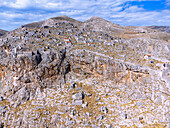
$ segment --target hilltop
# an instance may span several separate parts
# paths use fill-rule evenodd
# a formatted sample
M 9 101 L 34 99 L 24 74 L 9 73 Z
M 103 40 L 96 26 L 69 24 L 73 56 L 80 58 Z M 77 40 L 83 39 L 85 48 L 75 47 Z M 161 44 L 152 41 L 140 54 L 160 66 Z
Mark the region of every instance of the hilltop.
M 137 38 L 141 37 L 148 38 L 154 38 L 152 39 L 159 38 L 165 40 L 170 40 L 169 31 L 169 26 L 152 26 L 146 27 L 142 26 L 140 27 L 132 26 L 128 26 L 124 27 L 118 24 L 116 24 L 101 18 L 96 16 L 94 16 L 87 20 L 83 22 L 79 21 L 64 15 L 62 15 L 62 16 L 50 18 L 50 19 L 43 21 L 35 22 L 24 25 L 21 25 L 20 28 L 24 28 L 22 27 L 29 28 L 38 28 L 46 26 L 46 27 L 49 26 L 50 27 L 55 26 L 56 23 L 64 23 L 62 22 L 74 24 L 77 27 L 82 30 L 83 29 L 88 29 L 90 28 L 91 30 L 104 32 L 112 36 L 120 38 Z M 167 32 L 162 34 L 161 32 Z
M 154 30 L 144 26 L 139 27 L 133 26 L 128 26 L 124 27 L 96 16 L 89 19 L 83 22 L 76 20 L 66 16 L 60 16 L 41 21 L 23 25 L 16 29 L 7 33 L 0 38 L 0 127 L 79 127 L 105 127 L 109 128 L 114 127 L 170 127 L 170 117 L 169 113 L 170 97 L 170 42 L 169 44 L 170 33 L 163 32 L 158 30 Z

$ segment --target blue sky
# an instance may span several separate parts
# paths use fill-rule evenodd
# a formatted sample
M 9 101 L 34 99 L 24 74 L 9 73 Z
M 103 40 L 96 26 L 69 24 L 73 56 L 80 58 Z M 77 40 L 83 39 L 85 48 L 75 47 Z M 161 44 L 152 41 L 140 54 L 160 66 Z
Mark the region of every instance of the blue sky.
M 0 29 L 8 30 L 9 31 L 17 28 L 21 25 L 29 23 L 36 21 L 40 21 L 45 20 L 52 17 L 56 17 L 62 15 L 66 15 L 70 17 L 81 21 L 85 21 L 93 16 L 97 16 L 118 24 L 125 26 L 130 26 L 128 25 L 137 26 L 162 25 L 170 26 L 170 0 L 0 0 Z

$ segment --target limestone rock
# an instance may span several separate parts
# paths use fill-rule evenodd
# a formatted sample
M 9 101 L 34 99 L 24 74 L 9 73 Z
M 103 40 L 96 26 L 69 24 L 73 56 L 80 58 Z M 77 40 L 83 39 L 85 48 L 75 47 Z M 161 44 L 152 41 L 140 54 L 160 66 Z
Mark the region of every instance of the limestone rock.
M 108 113 L 108 109 L 104 106 L 103 106 L 99 108 L 99 111 L 105 113 L 105 114 Z
M 82 105 L 83 104 L 83 100 L 73 100 L 72 104 L 75 105 Z
M 80 100 L 84 99 L 84 93 L 82 92 L 78 93 L 77 93 L 72 96 L 73 100 Z
M 60 127 L 113 127 L 169 127 L 169 108 L 170 104 L 169 95 L 170 89 L 169 85 L 170 81 L 169 76 L 170 67 L 169 56 L 169 46 L 170 34 L 153 30 L 147 27 L 123 26 L 117 25 L 98 17 L 94 17 L 84 22 L 80 22 L 66 16 L 62 16 L 49 19 L 45 21 L 33 23 L 21 26 L 17 29 L 11 31 L 0 37 L 0 127 Z

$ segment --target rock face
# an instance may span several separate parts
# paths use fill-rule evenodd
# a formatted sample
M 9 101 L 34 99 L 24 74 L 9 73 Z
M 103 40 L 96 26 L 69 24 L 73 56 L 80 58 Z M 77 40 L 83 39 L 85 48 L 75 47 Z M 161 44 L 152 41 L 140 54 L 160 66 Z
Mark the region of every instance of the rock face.
M 136 32 L 137 27 L 123 27 L 112 23 L 98 17 L 94 17 L 84 22 L 80 22 L 66 16 L 61 16 L 44 21 L 23 26 L 15 30 L 0 38 L 0 127 L 109 127 L 170 127 L 169 123 L 170 89 L 169 83 L 170 65 L 169 50 L 170 46 L 168 42 L 159 38 L 153 38 L 152 30 L 144 28 L 147 31 L 141 32 Z M 112 30 L 119 30 L 114 32 L 116 36 L 112 35 Z M 136 33 L 138 37 L 134 37 Z

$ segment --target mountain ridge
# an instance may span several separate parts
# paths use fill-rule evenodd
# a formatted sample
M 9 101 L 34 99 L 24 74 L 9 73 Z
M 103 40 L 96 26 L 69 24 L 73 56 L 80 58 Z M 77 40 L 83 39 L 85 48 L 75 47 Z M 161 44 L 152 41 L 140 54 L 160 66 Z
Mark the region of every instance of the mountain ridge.
M 147 27 L 152 29 L 157 30 L 164 32 L 170 33 L 170 26 L 158 26 L 154 25 L 152 26 L 147 26 Z
M 43 21 L 39 21 L 30 23 L 23 25 L 22 25 L 18 28 L 24 28 L 22 27 L 31 28 L 39 28 L 43 26 L 47 26 L 51 24 L 51 26 L 55 24 L 55 23 L 52 22 L 62 22 L 66 21 L 72 23 L 74 23 L 82 29 L 83 28 L 87 26 L 89 26 L 93 28 L 95 31 L 95 29 L 100 30 L 99 28 L 104 28 L 106 29 L 101 29 L 101 31 L 111 31 L 115 33 L 116 32 L 121 33 L 126 31 L 126 29 L 133 31 L 137 29 L 135 28 L 139 28 L 138 30 L 142 28 L 143 29 L 148 28 L 146 29 L 156 30 L 164 32 L 170 33 L 170 26 L 126 26 L 124 27 L 118 24 L 116 24 L 110 21 L 104 19 L 100 17 L 96 16 L 91 17 L 91 18 L 84 21 L 79 21 L 73 18 L 69 17 L 65 15 L 61 15 L 61 16 L 49 18 L 49 19 Z M 112 28 L 111 29 L 111 30 L 108 29 Z M 134 28 L 136 29 L 133 29 Z

